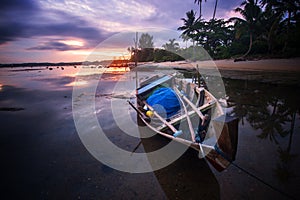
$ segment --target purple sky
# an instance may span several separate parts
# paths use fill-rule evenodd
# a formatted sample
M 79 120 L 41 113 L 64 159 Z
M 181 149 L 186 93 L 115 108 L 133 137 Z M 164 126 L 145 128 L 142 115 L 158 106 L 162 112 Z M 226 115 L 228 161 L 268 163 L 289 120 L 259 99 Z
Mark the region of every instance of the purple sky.
M 133 32 L 146 27 L 162 28 L 176 31 L 177 28 L 183 24 L 180 18 L 185 17 L 186 12 L 193 9 L 199 14 L 199 9 L 198 5 L 194 4 L 194 0 L 104 0 L 1 0 L 0 25 L 0 63 L 37 62 L 56 62 L 83 61 L 89 53 L 98 45 L 105 40 L 109 39 L 114 34 L 122 32 Z M 217 18 L 228 18 L 236 14 L 232 11 L 235 7 L 239 6 L 242 0 L 219 0 L 217 14 Z M 209 20 L 212 16 L 215 0 L 207 0 L 207 2 L 203 2 L 203 17 Z M 161 43 L 157 42 L 158 47 L 161 47 Z M 158 35 L 155 39 L 159 40 Z

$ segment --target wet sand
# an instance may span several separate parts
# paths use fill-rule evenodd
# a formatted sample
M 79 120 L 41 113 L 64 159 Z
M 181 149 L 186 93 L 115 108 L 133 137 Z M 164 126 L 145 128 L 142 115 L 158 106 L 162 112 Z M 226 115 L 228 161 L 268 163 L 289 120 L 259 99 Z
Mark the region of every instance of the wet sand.
M 118 171 L 103 164 L 94 158 L 86 149 L 79 137 L 73 121 L 72 100 L 72 84 L 75 77 L 70 75 L 66 67 L 61 76 L 59 69 L 36 71 L 25 71 L 0 73 L 0 123 L 0 150 L 3 161 L 1 167 L 1 180 L 4 185 L 2 196 L 7 198 L 14 199 L 26 198 L 33 199 L 224 199 L 290 199 L 285 195 L 272 189 L 233 166 L 221 173 L 215 171 L 203 160 L 199 160 L 196 153 L 192 150 L 187 151 L 182 157 L 167 167 L 152 173 L 136 174 Z M 259 128 L 254 128 L 257 123 L 254 119 L 262 116 L 261 121 L 268 125 L 267 119 L 273 119 L 271 109 L 279 101 L 278 111 L 272 126 L 280 124 L 284 118 L 282 129 L 289 130 L 293 113 L 299 110 L 297 87 L 272 86 L 264 84 L 240 80 L 225 79 L 225 85 L 231 102 L 236 108 L 235 113 L 240 115 L 239 138 L 239 143 L 236 164 L 266 181 L 275 187 L 295 198 L 300 195 L 298 190 L 299 182 L 299 134 L 299 113 L 295 115 L 296 119 L 294 133 L 281 136 L 276 131 L 269 135 L 274 137 L 272 141 L 269 136 L 264 139 L 259 138 L 263 130 Z M 130 97 L 130 93 L 120 93 L 114 92 L 114 84 L 120 80 L 121 74 L 105 76 L 95 95 L 96 101 L 96 110 L 99 121 L 105 128 L 105 134 L 118 146 L 128 151 L 132 151 L 140 141 L 136 138 L 130 137 L 117 127 L 112 117 L 111 108 L 111 102 L 117 100 L 125 101 Z M 281 160 L 280 150 L 288 150 L 290 146 L 289 154 L 297 156 L 287 161 Z M 155 137 L 150 140 L 155 145 L 162 143 L 161 137 Z M 86 81 L 97 79 L 97 75 L 86 76 Z M 146 147 L 140 146 L 136 152 L 144 152 Z M 127 111 L 134 115 L 133 110 Z M 273 141 L 275 137 L 278 144 Z
M 116 170 L 100 162 L 91 155 L 85 147 L 79 137 L 75 127 L 72 112 L 72 87 L 67 85 L 72 85 L 73 78 L 51 74 L 38 78 L 37 86 L 35 82 L 36 77 L 32 74 L 27 77 L 28 73 L 37 73 L 33 72 L 18 71 L 26 74 L 7 74 L 9 81 L 13 81 L 15 85 L 8 85 L 2 82 L 0 93 L 0 106 L 4 109 L 0 109 L 0 150 L 3 161 L 1 167 L 1 181 L 4 185 L 2 196 L 8 199 L 131 199 L 181 199 L 188 198 L 193 199 L 198 196 L 199 191 L 205 195 L 205 199 L 219 199 L 219 186 L 210 169 L 204 160 L 199 160 L 194 151 L 188 151 L 178 160 L 162 170 L 157 171 L 158 175 L 152 172 L 136 174 Z M 117 127 L 113 119 L 110 106 L 111 100 L 118 99 L 126 101 L 122 95 L 115 95 L 112 91 L 122 74 L 102 76 L 102 80 L 95 95 L 97 101 L 96 108 L 100 123 L 108 137 L 117 145 L 128 151 L 133 151 L 140 139 L 130 137 Z M 195 185 L 192 177 L 204 179 L 206 181 Z M 85 77 L 89 80 L 98 78 L 94 75 Z M 193 174 L 200 167 L 203 174 Z M 25 108 L 16 112 L 10 111 L 20 107 Z M 143 145 L 136 152 L 143 152 Z M 187 163 L 194 163 L 192 169 Z M 157 142 L 163 141 L 158 137 Z M 21 84 L 17 84 L 17 80 L 21 81 Z M 2 81 L 6 80 L 2 75 Z
M 74 123 L 72 113 L 72 87 L 64 87 L 65 84 L 72 82 L 72 79 L 61 77 L 59 82 L 56 78 L 43 79 L 47 86 L 51 82 L 53 87 L 27 88 L 29 87 L 1 85 L 0 102 L 1 107 L 23 106 L 26 110 L 21 110 L 17 112 L 4 111 L 0 111 L 0 145 L 2 161 L 1 167 L 2 197 L 8 199 L 138 199 L 142 196 L 146 199 L 166 199 L 166 198 L 155 177 L 152 173 L 140 174 L 133 174 L 117 171 L 103 164 L 94 158 L 86 149 L 78 136 Z M 111 121 L 105 117 L 101 121 L 108 127 Z M 123 142 L 124 146 L 131 147 L 136 145 L 134 140 L 130 144 Z M 111 129 L 109 134 L 122 134 L 117 130 Z M 108 116 L 107 110 L 102 110 L 101 115 Z M 24 83 L 28 81 L 23 79 Z

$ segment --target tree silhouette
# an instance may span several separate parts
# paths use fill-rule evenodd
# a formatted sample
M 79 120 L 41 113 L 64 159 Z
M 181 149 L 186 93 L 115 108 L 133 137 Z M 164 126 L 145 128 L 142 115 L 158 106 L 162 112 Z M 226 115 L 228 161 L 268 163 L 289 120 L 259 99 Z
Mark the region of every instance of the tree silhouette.
M 181 19 L 183 22 L 185 24 L 177 29 L 183 31 L 181 35 L 186 38 L 189 38 L 193 40 L 194 42 L 197 31 L 196 24 L 197 23 L 196 14 L 193 10 L 186 12 L 186 18 L 181 18 Z
M 282 137 L 285 137 L 289 132 L 283 128 L 284 124 L 289 121 L 286 117 L 284 113 L 278 112 L 278 108 L 281 104 L 278 103 L 282 101 L 280 100 L 276 96 L 272 96 L 270 97 L 267 95 L 264 97 L 269 99 L 263 99 L 267 101 L 260 102 L 256 105 L 260 105 L 258 107 L 254 107 L 249 111 L 248 116 L 247 118 L 251 125 L 254 129 L 258 130 L 258 129 L 262 131 L 257 137 L 261 138 L 262 139 L 269 138 L 270 140 L 275 142 L 275 144 L 279 144 L 279 143 L 276 137 L 278 135 Z M 268 94 L 271 95 L 273 94 Z
M 174 41 L 176 41 L 176 40 L 174 37 L 173 39 L 169 39 L 169 43 L 167 43 L 162 46 L 166 51 L 175 52 L 179 50 L 179 43 Z
M 240 18 L 236 17 L 230 18 L 231 21 L 235 21 L 236 23 L 236 28 L 241 32 L 245 30 L 246 29 L 249 34 L 249 44 L 248 51 L 241 57 L 246 57 L 250 52 L 252 47 L 253 41 L 253 36 L 255 29 L 258 25 L 262 14 L 262 10 L 261 9 L 257 3 L 257 1 L 251 0 L 245 0 L 241 5 L 241 7 L 236 8 L 235 11 L 241 14 L 243 18 Z
M 292 140 L 294 131 L 295 122 L 296 116 L 296 112 L 292 113 L 291 114 L 291 126 L 289 132 L 289 140 L 288 145 L 286 149 L 283 148 L 279 145 L 277 152 L 278 152 L 280 161 L 282 162 L 278 163 L 277 164 L 275 170 L 274 170 L 276 175 L 281 182 L 286 182 L 292 175 L 293 177 L 293 172 L 290 171 L 290 167 L 289 167 L 292 160 L 294 160 L 297 156 L 296 154 L 292 154 L 291 151 Z
M 261 0 L 261 5 L 266 6 L 266 10 L 273 10 L 273 13 L 278 17 L 282 24 L 284 24 L 285 32 L 284 43 L 284 47 L 282 51 L 285 52 L 291 41 L 291 33 L 292 23 L 293 19 L 295 21 L 299 20 L 300 1 L 298 0 Z
M 143 49 L 148 48 L 153 48 L 154 46 L 153 40 L 153 36 L 151 36 L 147 33 L 144 33 L 140 36 L 138 44 L 139 48 Z
M 299 88 L 290 87 L 272 86 L 265 84 L 261 84 L 253 82 L 249 82 L 246 89 L 242 86 L 241 81 L 230 80 L 225 82 L 226 93 L 229 97 L 228 102 L 234 105 L 233 113 L 240 118 L 242 117 L 246 119 L 255 130 L 259 131 L 257 137 L 257 138 L 267 140 L 275 144 L 278 157 L 278 161 L 273 170 L 274 174 L 280 182 L 285 182 L 294 175 L 291 166 L 294 160 L 298 155 L 292 150 L 294 133 L 297 129 L 295 127 L 297 123 L 297 114 L 299 115 L 300 108 L 299 104 L 300 100 L 300 96 L 294 91 Z
M 215 18 L 216 13 L 218 2 L 218 0 L 216 0 L 215 3 L 215 5 L 212 19 L 213 21 Z
M 199 19 L 203 18 L 202 17 L 202 1 L 204 0 L 194 0 L 194 3 L 199 5 Z M 205 1 L 206 3 L 206 0 Z

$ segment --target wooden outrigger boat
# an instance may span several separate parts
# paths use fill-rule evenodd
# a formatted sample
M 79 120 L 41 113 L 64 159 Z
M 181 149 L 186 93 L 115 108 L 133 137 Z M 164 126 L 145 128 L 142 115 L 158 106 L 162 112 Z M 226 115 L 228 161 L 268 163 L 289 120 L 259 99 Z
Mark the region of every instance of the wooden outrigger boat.
M 174 75 L 155 76 L 141 83 L 141 86 L 136 90 L 137 106 L 133 105 L 130 101 L 129 103 L 138 114 L 138 120 L 140 120 L 152 130 L 164 137 L 171 139 L 188 146 L 199 152 L 199 158 L 205 158 L 219 171 L 226 169 L 234 159 L 237 151 L 238 129 L 238 119 L 225 114 L 217 99 L 203 86 L 198 86 L 197 84 L 186 81 L 184 78 L 180 78 Z M 165 109 L 163 113 L 150 99 L 157 91 L 162 90 L 159 97 L 163 99 L 164 89 L 177 98 L 177 104 L 181 105 L 176 111 L 176 113 L 171 115 Z M 188 128 L 181 129 L 183 126 Z

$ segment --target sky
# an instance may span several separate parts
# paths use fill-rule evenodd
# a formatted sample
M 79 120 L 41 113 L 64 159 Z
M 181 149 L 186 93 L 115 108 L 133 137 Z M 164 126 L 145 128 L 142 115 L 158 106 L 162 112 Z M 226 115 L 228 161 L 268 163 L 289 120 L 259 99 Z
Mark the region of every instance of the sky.
M 79 62 L 92 59 L 96 60 L 111 59 L 120 56 L 127 56 L 128 52 L 126 47 L 134 45 L 133 39 L 137 30 L 140 33 L 145 32 L 149 32 L 154 36 L 154 47 L 160 47 L 170 39 L 174 38 L 179 41 L 180 32 L 176 29 L 183 25 L 181 18 L 185 17 L 187 12 L 193 9 L 199 16 L 199 6 L 194 4 L 194 0 L 82 0 L 1 0 L 0 9 L 0 63 L 48 62 Z M 228 19 L 233 16 L 237 16 L 233 9 L 240 5 L 243 0 L 219 0 L 216 17 Z M 212 18 L 215 0 L 207 0 L 207 2 L 203 1 L 202 6 L 203 17 L 206 19 Z

